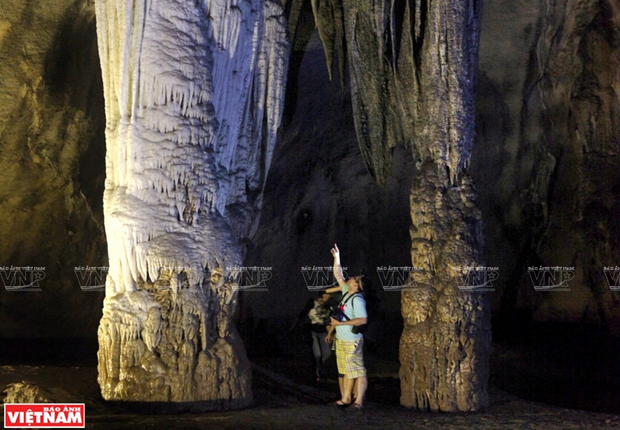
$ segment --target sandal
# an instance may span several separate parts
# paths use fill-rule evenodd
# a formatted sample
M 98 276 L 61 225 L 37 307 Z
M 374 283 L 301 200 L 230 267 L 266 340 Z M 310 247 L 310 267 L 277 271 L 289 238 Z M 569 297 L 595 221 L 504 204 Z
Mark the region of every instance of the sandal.
M 350 411 L 362 411 L 364 406 L 358 403 L 354 403 L 347 409 Z
M 331 402 L 330 405 L 332 405 L 336 406 L 341 409 L 348 408 L 346 407 L 350 406 L 350 403 L 345 403 L 341 400 L 336 400 L 338 401 Z

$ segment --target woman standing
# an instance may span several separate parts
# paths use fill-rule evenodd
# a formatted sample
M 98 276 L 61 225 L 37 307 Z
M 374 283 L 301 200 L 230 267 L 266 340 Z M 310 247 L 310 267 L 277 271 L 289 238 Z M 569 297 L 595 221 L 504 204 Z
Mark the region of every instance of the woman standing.
M 339 250 L 336 243 L 331 251 L 334 258 L 333 271 L 338 286 L 327 289 L 328 293 L 341 291 L 343 295 L 339 307 L 345 317 L 340 321 L 331 317 L 331 326 L 335 327 L 336 333 L 335 345 L 341 395 L 341 399 L 334 403 L 343 407 L 348 406 L 356 410 L 361 410 L 363 406 L 364 395 L 368 384 L 367 376 L 363 358 L 363 347 L 364 337 L 355 328 L 367 323 L 366 303 L 362 294 L 363 290 L 362 276 L 351 277 L 345 280 L 342 273 Z M 334 330 L 330 330 L 325 341 L 330 341 Z M 353 404 L 352 393 L 355 385 L 355 401 Z

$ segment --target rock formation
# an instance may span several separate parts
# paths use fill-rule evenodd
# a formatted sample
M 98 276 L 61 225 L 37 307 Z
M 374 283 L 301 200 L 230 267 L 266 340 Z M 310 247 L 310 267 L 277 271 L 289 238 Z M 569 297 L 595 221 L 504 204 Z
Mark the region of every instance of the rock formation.
M 103 315 L 99 329 L 99 381 L 104 398 L 112 400 L 179 402 L 199 402 L 202 409 L 242 407 L 251 403 L 250 370 L 243 346 L 231 321 L 237 294 L 236 274 L 243 261 L 243 239 L 251 234 L 261 203 L 261 195 L 280 121 L 287 56 L 287 45 L 281 6 L 271 1 L 158 2 L 117 0 L 96 2 L 98 36 L 106 104 L 107 164 L 104 209 L 110 264 Z
M 617 222 L 620 211 L 618 204 L 618 150 L 620 142 L 619 114 L 620 8 L 615 1 L 582 0 L 550 2 L 524 2 L 507 7 L 506 1 L 486 0 L 482 31 L 478 113 L 478 135 L 472 159 L 476 181 L 486 183 L 480 190 L 480 204 L 485 219 L 488 264 L 501 267 L 500 284 L 495 298 L 499 316 L 509 328 L 525 317 L 540 321 L 582 322 L 604 324 L 617 336 L 620 332 L 620 303 L 616 292 L 612 291 L 618 272 L 605 273 L 605 267 L 617 267 L 619 232 Z M 567 291 L 535 291 L 527 269 L 531 267 L 573 267 Z
M 102 293 L 81 291 L 74 267 L 98 267 L 107 265 L 102 208 L 105 151 L 103 97 L 98 61 L 94 7 L 85 0 L 62 0 L 40 4 L 18 0 L 1 3 L 0 8 L 0 161 L 2 168 L 0 185 L 0 337 L 93 337 L 101 314 Z M 42 267 L 45 276 L 39 283 L 40 291 L 25 292 L 7 291 L 4 287 L 26 285 L 32 273 L 27 267 Z M 23 282 L 18 282 L 18 273 L 10 267 L 20 268 Z

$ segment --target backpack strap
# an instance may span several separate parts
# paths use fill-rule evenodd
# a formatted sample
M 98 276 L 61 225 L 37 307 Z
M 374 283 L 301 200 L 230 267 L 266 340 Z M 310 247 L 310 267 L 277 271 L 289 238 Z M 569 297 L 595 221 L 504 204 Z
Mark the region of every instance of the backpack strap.
M 347 299 L 343 302 L 342 303 L 342 298 L 340 304 L 342 305 L 346 305 L 347 302 L 351 299 L 357 294 L 359 294 L 360 293 L 355 293 L 351 295 L 350 296 L 347 292 L 346 295 L 348 295 Z
M 348 320 L 351 320 L 352 318 L 349 318 L 344 311 L 344 305 L 346 305 L 346 303 L 357 295 L 362 293 L 357 292 L 347 297 L 347 298 L 343 303 L 341 299 L 340 306 L 341 304 L 342 308 L 344 317 Z M 354 305 L 355 300 L 352 301 L 353 317 L 354 318 L 355 318 L 355 314 Z
M 352 304 L 353 313 L 354 319 L 355 317 L 355 311 L 354 306 L 355 300 L 353 300 L 351 304 Z M 363 297 L 363 295 L 361 293 L 357 292 L 353 294 L 353 296 L 358 295 L 358 294 Z

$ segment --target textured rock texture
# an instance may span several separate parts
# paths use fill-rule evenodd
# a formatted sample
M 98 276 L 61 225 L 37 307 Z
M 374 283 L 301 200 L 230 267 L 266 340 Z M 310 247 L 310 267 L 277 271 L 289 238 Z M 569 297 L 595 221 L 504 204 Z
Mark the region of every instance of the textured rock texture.
M 201 402 L 191 408 L 214 409 L 247 406 L 251 401 L 251 376 L 243 345 L 231 320 L 236 302 L 238 272 L 243 260 L 243 240 L 250 234 L 261 204 L 261 194 L 281 117 L 288 50 L 281 6 L 271 1 L 158 2 L 121 0 L 96 2 L 98 36 L 106 104 L 107 166 L 104 208 L 110 263 L 103 317 L 99 327 L 99 382 L 104 398 L 111 400 L 177 402 Z
M 425 271 L 414 274 L 418 286 L 411 291 L 402 291 L 402 310 L 405 326 L 400 343 L 401 404 L 423 410 L 442 411 L 456 411 L 477 410 L 488 405 L 487 385 L 489 374 L 489 357 L 491 344 L 490 309 L 487 293 L 460 289 L 464 276 L 471 268 L 483 266 L 481 235 L 481 215 L 475 204 L 475 192 L 469 178 L 463 175 L 457 186 L 446 186 L 450 179 L 435 164 L 429 163 L 420 169 L 411 191 L 412 243 L 412 265 Z
M 544 321 L 564 321 L 606 324 L 616 334 L 620 334 L 620 303 L 603 269 L 617 266 L 619 233 L 617 220 L 619 215 L 618 156 L 620 145 L 619 113 L 620 7 L 617 2 L 587 0 L 550 2 L 534 1 L 511 3 L 489 0 L 485 4 L 481 45 L 481 71 L 478 105 L 478 136 L 472 163 L 476 179 L 480 185 L 480 202 L 486 225 L 486 254 L 491 265 L 501 267 L 500 283 L 495 305 L 501 318 L 510 326 L 525 313 L 534 319 Z M 574 277 L 568 284 L 569 292 L 536 292 L 526 270 L 532 266 L 574 267 Z
M 6 397 L 3 399 L 3 403 L 79 403 L 84 401 L 84 397 L 80 397 L 72 394 L 60 388 L 54 387 L 49 388 L 41 386 L 32 382 L 24 381 L 13 383 L 7 385 L 3 392 Z
M 94 9 L 87 1 L 60 1 L 37 3 L 19 0 L 0 3 L 0 158 L 2 177 L 0 183 L 0 276 L 0 337 L 74 337 L 93 336 L 101 310 L 102 292 L 82 292 L 74 269 L 79 266 L 103 266 L 107 264 L 102 209 L 105 146 L 103 100 L 101 77 L 96 68 L 98 61 Z M 24 292 L 8 291 L 4 287 L 23 285 L 11 267 L 19 268 L 26 279 L 30 279 L 26 267 L 43 267 L 45 276 L 39 283 L 41 291 Z
M 410 46 L 401 41 L 401 61 L 408 61 L 414 73 L 409 77 L 414 86 L 410 105 L 414 113 L 413 143 L 419 162 L 411 193 L 412 241 L 412 260 L 414 267 L 422 268 L 419 291 L 403 292 L 403 314 L 405 329 L 401 338 L 401 404 L 435 411 L 478 410 L 488 405 L 487 387 L 490 346 L 490 309 L 485 292 L 461 290 L 463 275 L 471 267 L 483 267 L 481 215 L 476 206 L 476 192 L 466 169 L 472 149 L 475 113 L 475 90 L 478 62 L 478 43 L 481 15 L 481 2 L 475 1 L 421 3 L 418 10 L 409 10 L 407 16 L 414 27 L 403 26 L 403 40 L 410 38 Z
M 358 8 L 354 1 L 345 13 L 348 18 L 347 31 L 351 54 L 352 88 L 360 88 L 358 107 L 379 106 L 394 116 L 384 115 L 385 121 L 377 121 L 375 113 L 361 110 L 357 112 L 358 133 L 374 151 L 385 154 L 385 145 L 402 138 L 411 145 L 417 162 L 411 193 L 411 213 L 412 265 L 423 270 L 416 279 L 417 289 L 402 292 L 402 309 L 405 327 L 401 339 L 401 404 L 419 409 L 438 411 L 475 410 L 487 406 L 488 359 L 490 348 L 490 311 L 485 294 L 459 290 L 464 268 L 483 266 L 481 217 L 475 203 L 475 190 L 465 170 L 473 145 L 475 87 L 477 74 L 478 44 L 481 3 L 476 1 L 447 2 L 393 2 L 391 10 L 383 9 L 381 1 L 373 8 Z M 373 60 L 361 61 L 365 57 L 373 58 L 377 65 L 383 64 L 382 73 L 374 75 L 363 69 Z M 356 46 L 363 33 L 375 33 L 368 43 Z M 382 33 L 390 30 L 391 44 L 383 44 Z M 391 48 L 392 55 L 384 62 L 384 53 Z M 386 130 L 399 130 L 399 135 L 391 136 Z M 377 48 L 362 51 L 363 46 Z

